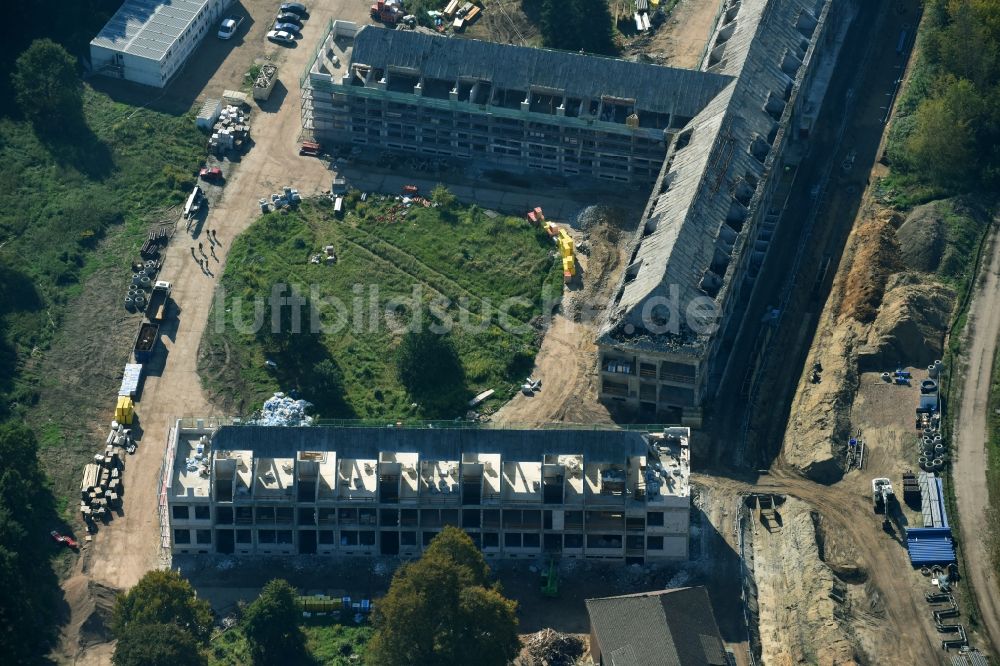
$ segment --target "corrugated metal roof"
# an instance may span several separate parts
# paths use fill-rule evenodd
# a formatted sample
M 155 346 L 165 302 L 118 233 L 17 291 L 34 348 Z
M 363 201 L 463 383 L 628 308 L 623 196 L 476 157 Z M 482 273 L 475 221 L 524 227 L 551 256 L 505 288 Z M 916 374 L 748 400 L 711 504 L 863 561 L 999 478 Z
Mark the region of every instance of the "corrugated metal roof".
M 705 587 L 692 587 L 586 600 L 586 605 L 592 628 L 600 648 L 604 663 L 616 666 L 712 666 L 726 664 L 724 647 Z
M 387 70 L 391 67 L 419 71 L 422 76 L 448 81 L 463 79 L 488 81 L 496 88 L 526 91 L 530 88 L 559 90 L 571 97 L 595 99 L 605 96 L 634 99 L 637 109 L 693 117 L 733 79 L 728 76 L 548 49 L 514 46 L 470 39 L 452 39 L 410 31 L 388 30 L 373 26 L 364 26 L 355 37 L 351 58 L 352 64 L 363 64 Z
M 938 527 L 936 528 L 910 528 L 906 530 L 907 542 L 907 547 L 911 563 L 915 566 L 921 566 L 935 564 L 949 564 L 956 561 L 953 542 L 950 527 Z
M 167 52 L 178 38 L 191 24 L 211 0 L 126 0 L 90 44 L 161 62 Z
M 460 460 L 462 453 L 500 453 L 509 460 L 541 460 L 544 455 L 567 455 L 582 454 L 587 463 L 610 462 L 623 462 L 627 456 L 646 455 L 649 449 L 644 433 L 620 430 L 522 430 L 485 428 L 463 429 L 345 427 L 310 426 L 303 427 L 222 426 L 213 435 L 212 446 L 214 450 L 252 450 L 257 457 L 290 458 L 298 451 L 336 451 L 341 458 L 376 459 L 380 451 L 416 452 L 429 459 L 442 460 Z
M 801 55 L 804 35 L 797 27 L 801 16 L 822 10 L 826 3 L 803 0 L 743 0 L 733 21 L 715 32 L 727 31 L 730 37 L 712 51 L 722 58 L 713 64 L 706 58 L 706 70 L 739 77 L 687 124 L 692 133 L 686 147 L 676 149 L 661 188 L 654 191 L 647 217 L 640 225 L 631 247 L 638 245 L 635 263 L 642 262 L 635 273 L 625 272 L 616 302 L 610 307 L 599 341 L 667 349 L 683 346 L 696 354 L 702 347 L 692 330 L 683 330 L 631 339 L 628 331 L 641 331 L 649 325 L 646 304 L 664 299 L 669 303 L 676 301 L 682 311 L 711 293 L 719 305 L 727 298 L 737 266 L 744 264 L 739 255 L 753 251 L 749 222 L 736 237 L 725 223 L 732 209 L 741 205 L 734 203 L 734 193 L 750 182 L 751 192 L 764 190 L 765 162 L 752 154 L 750 147 L 759 141 L 770 150 L 779 127 L 768 106 L 783 110 L 794 79 L 784 70 L 786 55 Z M 712 292 L 702 284 L 711 271 L 723 286 Z M 743 209 L 748 221 L 755 219 L 758 197 Z
M 949 524 L 945 500 L 945 496 L 943 488 L 943 478 L 937 478 L 936 481 L 937 494 L 940 508 L 940 518 L 942 527 L 949 527 Z

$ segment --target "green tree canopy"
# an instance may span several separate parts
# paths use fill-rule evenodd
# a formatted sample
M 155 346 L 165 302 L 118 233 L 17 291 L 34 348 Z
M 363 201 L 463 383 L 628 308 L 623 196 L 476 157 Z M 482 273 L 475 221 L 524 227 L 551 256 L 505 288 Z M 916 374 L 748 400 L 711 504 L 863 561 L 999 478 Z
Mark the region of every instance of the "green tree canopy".
M 10 663 L 30 663 L 46 652 L 54 633 L 54 604 L 58 596 L 57 582 L 49 564 L 49 557 L 53 551 L 45 524 L 55 521 L 47 486 L 37 460 L 37 442 L 33 431 L 21 423 L 7 422 L 0 425 L 0 591 L 0 643 L 3 647 L 3 659 Z
M 401 382 L 414 400 L 421 404 L 424 413 L 433 416 L 454 416 L 453 410 L 461 407 L 466 398 L 465 373 L 450 334 L 439 334 L 425 328 L 416 331 L 412 330 L 405 333 L 397 352 L 397 371 Z
M 287 581 L 280 579 L 273 579 L 265 586 L 258 598 L 247 607 L 244 614 L 244 630 L 255 664 L 299 663 L 305 659 L 306 652 L 304 638 L 298 626 L 299 611 L 297 604 L 297 592 Z
M 977 143 L 978 120 L 986 113 L 984 102 L 970 81 L 952 79 L 944 82 L 942 91 L 937 95 L 924 101 L 917 110 L 915 117 L 915 127 L 907 142 L 908 157 L 912 168 L 931 180 L 952 186 L 961 186 L 973 183 L 978 179 L 977 166 L 980 161 L 976 154 L 981 148 Z
M 129 624 L 119 636 L 112 659 L 113 666 L 206 666 L 207 659 L 195 638 L 187 631 L 172 623 L 154 623 L 150 624 Z
M 136 625 L 163 624 L 174 624 L 187 631 L 199 642 L 207 644 L 212 628 L 212 614 L 210 606 L 206 601 L 198 599 L 190 583 L 177 572 L 170 570 L 156 570 L 146 573 L 132 589 L 117 598 L 112 616 L 112 629 L 116 636 L 122 637 L 127 630 Z
M 607 55 L 616 55 L 618 51 L 614 41 L 613 22 L 606 0 L 524 0 L 525 11 L 530 14 L 536 14 L 535 5 L 536 1 L 540 28 L 545 46 L 559 49 Z
M 11 79 L 17 102 L 24 115 L 33 122 L 47 121 L 54 127 L 61 122 L 74 121 L 81 117 L 82 108 L 81 85 L 76 69 L 76 60 L 60 45 L 49 39 L 40 39 L 35 41 L 18 57 Z
M 503 597 L 497 588 L 486 588 L 488 568 L 481 554 L 466 534 L 457 528 L 448 526 L 436 537 L 418 561 L 404 565 L 397 571 L 387 594 L 376 607 L 374 635 L 366 653 L 367 661 L 382 666 L 408 666 L 412 664 L 461 665 L 474 663 L 486 666 L 504 666 L 519 652 L 520 645 L 517 635 L 516 603 Z
M 455 195 L 443 184 L 438 183 L 431 192 L 431 200 L 440 207 L 447 210 L 453 206 L 456 200 Z
M 900 103 L 900 116 L 895 120 L 890 137 L 890 155 L 901 170 L 913 174 L 923 183 L 944 191 L 957 192 L 996 188 L 1000 178 L 1000 2 L 996 0 L 927 0 L 918 65 Z

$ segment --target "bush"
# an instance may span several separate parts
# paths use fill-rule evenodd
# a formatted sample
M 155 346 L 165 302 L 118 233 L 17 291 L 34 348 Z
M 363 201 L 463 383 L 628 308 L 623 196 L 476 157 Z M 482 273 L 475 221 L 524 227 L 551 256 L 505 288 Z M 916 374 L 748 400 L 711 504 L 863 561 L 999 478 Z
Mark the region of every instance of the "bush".
M 606 0 L 540 0 L 537 11 L 540 21 L 540 28 L 545 46 L 558 49 L 585 52 L 604 55 L 615 55 L 619 52 L 614 41 L 612 18 Z M 527 13 L 534 13 L 534 6 L 525 9 Z
M 131 625 L 119 636 L 112 659 L 113 666 L 204 666 L 208 663 L 205 655 L 201 652 L 199 644 L 191 634 L 174 624 L 155 623 L 142 625 Z

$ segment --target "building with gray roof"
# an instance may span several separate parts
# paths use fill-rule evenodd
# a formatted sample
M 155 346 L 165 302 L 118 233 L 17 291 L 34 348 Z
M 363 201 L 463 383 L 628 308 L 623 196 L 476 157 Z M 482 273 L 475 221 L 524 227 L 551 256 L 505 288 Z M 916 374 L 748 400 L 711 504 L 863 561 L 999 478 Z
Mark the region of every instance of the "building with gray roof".
M 164 549 L 174 553 L 368 555 L 416 556 L 446 524 L 463 528 L 488 557 L 537 557 L 541 554 L 638 562 L 687 558 L 690 502 L 688 429 L 680 427 L 651 432 L 604 429 L 544 429 L 389 427 L 279 427 L 215 424 L 189 420 L 178 422 L 167 445 L 162 467 L 160 516 Z
M 688 587 L 585 600 L 590 622 L 590 651 L 593 661 L 600 666 L 725 666 L 729 663 L 706 588 L 702 587 Z
M 204 37 L 215 30 L 230 0 L 126 0 L 90 44 L 91 68 L 97 73 L 159 88 L 165 87 Z
M 764 261 L 788 192 L 787 177 L 802 152 L 787 147 L 807 140 L 820 105 L 807 95 L 820 60 L 836 58 L 835 39 L 853 15 L 848 0 L 727 0 L 707 50 L 701 71 L 733 77 L 721 93 L 709 102 L 673 140 L 630 248 L 629 260 L 599 333 L 601 398 L 634 408 L 646 415 L 674 413 L 698 423 L 701 403 L 715 390 L 713 382 L 728 359 L 728 346 L 721 343 L 734 335 L 743 320 L 740 314 Z
M 628 262 L 601 323 L 598 338 L 601 400 L 640 412 L 640 420 L 700 424 L 701 405 L 713 393 L 728 360 L 728 345 L 738 330 L 789 191 L 790 180 L 816 119 L 840 39 L 854 14 L 856 0 L 725 0 L 699 70 L 686 70 L 588 55 L 507 45 L 336 22 L 303 79 L 302 126 L 324 140 L 489 163 L 514 171 L 534 170 L 652 187 L 643 215 L 628 245 Z

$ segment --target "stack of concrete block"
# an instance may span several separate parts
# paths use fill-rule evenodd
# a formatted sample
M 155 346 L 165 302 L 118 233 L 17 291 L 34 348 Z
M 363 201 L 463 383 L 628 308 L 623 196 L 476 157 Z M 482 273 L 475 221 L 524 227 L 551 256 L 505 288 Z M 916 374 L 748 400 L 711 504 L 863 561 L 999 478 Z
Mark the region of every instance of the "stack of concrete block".
M 130 431 L 117 423 L 112 423 L 112 428 L 106 441 L 103 452 L 95 454 L 93 461 L 85 466 L 81 487 L 80 511 L 83 519 L 91 527 L 96 520 L 107 521 L 110 517 L 110 511 L 121 508 L 124 491 L 123 475 L 125 449 L 133 445 Z

